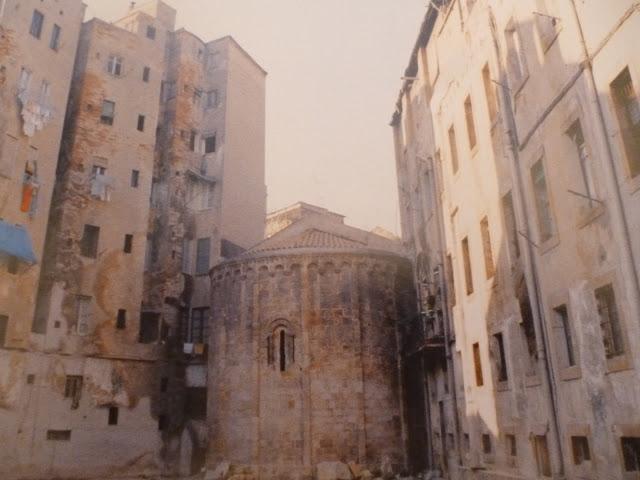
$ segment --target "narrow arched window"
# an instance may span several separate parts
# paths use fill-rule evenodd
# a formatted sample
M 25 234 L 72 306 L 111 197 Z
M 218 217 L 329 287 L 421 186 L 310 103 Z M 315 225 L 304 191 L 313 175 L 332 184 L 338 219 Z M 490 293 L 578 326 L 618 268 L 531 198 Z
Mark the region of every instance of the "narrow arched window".
M 279 371 L 284 372 L 295 362 L 295 336 L 288 333 L 287 327 L 281 326 L 275 329 L 271 334 L 266 337 L 267 361 L 268 365 L 279 369 Z
M 280 350 L 279 354 L 280 360 L 280 372 L 284 372 L 287 364 L 286 351 L 287 350 L 286 345 L 287 336 L 284 330 L 280 330 Z

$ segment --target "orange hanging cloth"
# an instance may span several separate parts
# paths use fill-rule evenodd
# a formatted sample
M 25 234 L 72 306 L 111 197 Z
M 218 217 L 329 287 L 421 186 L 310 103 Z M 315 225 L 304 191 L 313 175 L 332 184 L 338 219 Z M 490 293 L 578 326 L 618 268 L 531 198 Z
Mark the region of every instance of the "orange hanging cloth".
M 22 212 L 28 212 L 30 211 L 34 193 L 34 185 L 30 182 L 24 182 L 23 184 L 22 197 L 21 208 L 20 208 Z

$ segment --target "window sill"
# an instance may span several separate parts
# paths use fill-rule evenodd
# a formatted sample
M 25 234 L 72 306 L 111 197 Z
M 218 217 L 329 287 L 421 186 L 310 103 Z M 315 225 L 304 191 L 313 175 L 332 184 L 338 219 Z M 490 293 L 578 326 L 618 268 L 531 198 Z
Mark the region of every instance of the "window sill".
M 578 221 L 576 227 L 579 229 L 583 228 L 591 223 L 601 216 L 605 212 L 605 208 L 604 204 L 599 204 L 594 207 L 589 207 L 582 209 L 578 217 Z
M 607 366 L 607 374 L 629 370 L 633 369 L 629 361 L 627 354 L 622 354 L 615 357 L 609 358 L 606 360 Z
M 561 380 L 565 381 L 569 381 L 582 378 L 581 368 L 575 364 L 574 366 L 570 366 L 565 368 L 560 371 L 560 376 Z

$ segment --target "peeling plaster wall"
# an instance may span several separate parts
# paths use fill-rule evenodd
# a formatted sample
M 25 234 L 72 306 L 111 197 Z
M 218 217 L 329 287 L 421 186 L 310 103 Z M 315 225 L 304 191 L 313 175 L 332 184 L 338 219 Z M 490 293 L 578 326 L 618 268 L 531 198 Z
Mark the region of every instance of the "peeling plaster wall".
M 247 467 L 260 478 L 299 478 L 312 475 L 316 463 L 326 461 L 351 461 L 367 465 L 375 472 L 385 462 L 400 470 L 405 464 L 402 395 L 399 371 L 397 333 L 406 313 L 400 306 L 403 291 L 410 288 L 410 278 L 399 276 L 397 271 L 408 267 L 403 259 L 363 254 L 318 253 L 302 256 L 293 254 L 224 264 L 212 270 L 212 328 L 209 363 L 209 395 L 208 418 L 210 441 L 207 463 L 212 467 L 225 460 L 238 467 Z M 294 360 L 282 373 L 277 362 L 268 364 L 267 336 L 283 325 L 295 338 Z
M 453 383 L 445 390 L 446 377 L 438 367 L 427 365 L 429 443 L 424 453 L 451 478 L 535 478 L 539 473 L 531 440 L 533 435 L 547 435 L 552 472 L 571 478 L 623 477 L 620 436 L 637 436 L 640 431 L 638 375 L 638 293 L 632 269 L 638 270 L 637 178 L 629 177 L 609 85 L 627 64 L 638 93 L 637 56 L 629 46 L 640 22 L 637 2 L 625 1 L 606 7 L 596 2 L 575 2 L 593 65 L 597 92 L 592 91 L 571 2 L 504 2 L 480 0 L 473 2 L 452 2 L 438 15 L 427 43 L 419 43 L 415 52 L 416 80 L 407 82 L 401 94 L 394 126 L 404 240 L 413 247 L 417 267 L 434 247 L 452 255 L 453 276 L 448 272 L 448 297 L 458 299 L 450 311 L 454 324 Z M 607 360 L 594 289 L 607 284 L 613 285 L 624 341 L 625 353 Z M 542 158 L 556 232 L 546 241 L 540 233 L 530 168 Z M 566 133 L 576 119 L 581 122 L 594 174 L 597 200 L 591 209 L 587 200 L 568 191 L 585 191 L 576 147 Z M 536 321 L 538 360 L 533 370 L 529 364 L 517 296 L 523 289 L 529 292 Z M 507 72 L 505 31 L 515 27 L 526 66 L 525 79 L 516 84 Z M 429 157 L 442 160 L 433 167 L 442 189 L 423 209 L 425 187 L 419 183 L 421 160 Z M 516 253 L 503 212 L 502 196 L 512 191 L 518 221 L 515 234 L 520 254 Z M 563 326 L 553 308 L 567 305 L 576 365 L 569 366 Z M 480 220 L 488 217 L 495 275 L 487 279 Z M 571 436 L 587 436 L 592 459 L 579 465 L 573 459 Z M 466 292 L 461 239 L 469 238 L 474 292 Z M 491 70 L 491 90 L 500 98 L 497 117 L 492 121 L 482 71 L 486 64 Z M 498 380 L 496 333 L 503 333 L 508 381 Z M 471 97 L 477 146 L 470 145 L 464 105 L 467 94 Z M 557 18 L 557 32 L 546 42 L 541 33 L 541 12 Z M 484 385 L 477 385 L 472 345 L 478 341 Z M 454 172 L 448 132 L 455 125 L 459 170 Z M 440 217 L 445 229 L 444 245 L 429 226 L 433 212 Z M 510 456 L 505 435 L 515 435 L 518 455 Z M 511 161 L 509 134 L 518 139 L 517 160 Z M 500 56 L 494 49 L 489 15 L 493 14 Z M 492 452 L 483 453 L 481 434 L 490 435 Z M 606 134 L 609 138 L 616 177 L 612 183 Z M 555 434 L 552 395 L 555 391 L 559 433 Z M 604 110 L 604 130 L 593 95 L 597 95 Z M 615 184 L 619 185 L 622 214 L 617 213 Z M 457 419 L 453 407 L 453 391 L 460 407 Z M 630 243 L 635 266 L 623 249 Z M 509 122 L 509 108 L 513 108 L 514 131 Z M 627 218 L 628 232 L 624 230 L 621 218 Z M 482 473 L 469 473 L 468 469 L 482 468 Z M 464 436 L 469 434 L 469 451 Z

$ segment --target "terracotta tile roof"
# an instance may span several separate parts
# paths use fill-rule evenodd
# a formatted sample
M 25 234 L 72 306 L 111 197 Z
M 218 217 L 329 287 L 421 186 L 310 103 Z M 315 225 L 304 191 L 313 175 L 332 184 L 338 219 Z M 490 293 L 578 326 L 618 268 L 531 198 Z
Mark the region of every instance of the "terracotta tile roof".
M 357 241 L 331 233 L 315 229 L 309 229 L 298 235 L 293 237 L 282 239 L 270 238 L 258 244 L 244 253 L 243 256 L 247 256 L 258 253 L 277 250 L 305 248 L 324 248 L 322 249 L 333 248 L 339 249 L 346 248 L 359 248 L 366 247 L 365 243 Z

